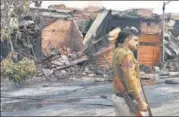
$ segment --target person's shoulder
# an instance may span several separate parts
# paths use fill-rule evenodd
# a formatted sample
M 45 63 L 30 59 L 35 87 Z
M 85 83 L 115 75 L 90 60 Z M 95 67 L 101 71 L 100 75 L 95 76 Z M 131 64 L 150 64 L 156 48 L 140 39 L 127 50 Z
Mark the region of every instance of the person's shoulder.
M 124 58 L 122 62 L 122 67 L 128 69 L 134 69 L 134 65 L 133 56 L 131 54 L 127 54 Z
M 128 54 L 128 50 L 127 52 L 124 48 L 116 48 L 115 50 L 114 57 L 116 61 L 118 61 L 122 62 L 125 56 L 128 56 L 129 52 Z
M 130 59 L 130 61 L 133 60 L 133 55 L 129 53 L 130 54 L 126 54 L 125 58 L 124 56 L 124 60 L 125 60 L 129 61 Z
M 125 49 L 123 48 L 116 48 L 116 52 L 115 50 L 116 54 L 119 54 L 120 56 L 125 55 L 131 54 Z

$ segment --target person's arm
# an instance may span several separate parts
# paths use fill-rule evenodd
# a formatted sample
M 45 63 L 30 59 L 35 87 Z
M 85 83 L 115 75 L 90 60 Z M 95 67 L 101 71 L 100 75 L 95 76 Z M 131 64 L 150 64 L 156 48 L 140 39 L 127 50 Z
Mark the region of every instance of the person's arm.
M 136 96 L 140 95 L 141 91 L 140 81 L 137 77 L 136 74 L 135 65 L 133 60 L 133 56 L 129 54 L 130 55 L 126 55 L 123 60 L 122 63 L 121 67 L 122 67 L 123 74 L 124 80 L 124 82 L 127 88 L 128 92 L 130 92 L 130 94 L 134 97 L 138 97 Z
M 136 74 L 135 65 L 133 61 L 133 57 L 132 55 L 128 55 L 124 57 L 122 64 L 122 67 L 121 65 L 123 72 L 124 78 L 124 82 L 126 85 L 128 91 L 136 100 L 137 101 L 139 110 L 143 110 L 143 111 L 147 110 L 147 105 L 143 100 L 141 94 L 141 86 L 140 81 Z

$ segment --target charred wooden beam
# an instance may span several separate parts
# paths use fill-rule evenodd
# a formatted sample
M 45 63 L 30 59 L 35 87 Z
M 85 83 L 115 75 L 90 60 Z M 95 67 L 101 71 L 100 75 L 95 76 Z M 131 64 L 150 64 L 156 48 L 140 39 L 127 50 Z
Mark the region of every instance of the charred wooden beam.
M 55 70 L 59 70 L 64 69 L 70 67 L 79 63 L 81 63 L 88 60 L 88 57 L 86 56 L 84 56 L 80 58 L 71 62 L 67 65 L 61 67 Z
M 57 55 L 53 55 L 53 54 L 48 56 L 45 58 L 39 61 L 36 61 L 36 64 L 40 64 L 45 62 L 50 61 L 53 59 L 54 60 L 53 58 L 57 59 L 60 58 L 56 56 L 61 54 L 59 52 Z

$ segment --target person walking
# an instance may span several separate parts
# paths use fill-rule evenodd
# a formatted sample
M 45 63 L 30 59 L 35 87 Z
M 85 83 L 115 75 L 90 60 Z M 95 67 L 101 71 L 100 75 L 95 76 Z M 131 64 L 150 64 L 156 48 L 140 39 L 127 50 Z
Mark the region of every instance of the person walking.
M 133 52 L 137 50 L 139 44 L 138 41 L 138 31 L 136 28 L 132 27 L 133 28 L 129 28 L 122 31 L 116 30 L 118 32 L 114 33 L 109 33 L 109 40 L 115 40 L 115 48 L 112 57 L 113 70 L 114 74 L 113 81 L 113 104 L 115 111 L 115 115 L 118 116 L 145 116 L 147 111 L 148 105 L 143 99 L 142 95 L 140 78 L 139 73 L 139 67 L 138 63 L 133 54 Z

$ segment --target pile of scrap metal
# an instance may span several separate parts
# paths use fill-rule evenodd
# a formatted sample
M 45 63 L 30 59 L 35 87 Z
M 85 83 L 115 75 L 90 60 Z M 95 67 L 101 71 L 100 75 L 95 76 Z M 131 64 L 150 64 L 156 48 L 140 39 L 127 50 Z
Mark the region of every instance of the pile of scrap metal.
M 172 18 L 172 14 L 170 14 L 168 18 L 166 19 L 168 19 L 166 25 L 166 31 L 165 35 L 164 42 L 165 61 L 166 65 L 165 63 L 165 69 L 167 69 L 169 71 L 179 71 L 179 16 L 177 13 L 174 18 L 173 16 Z
M 20 20 L 19 26 L 19 30 L 14 30 L 14 31 L 11 35 L 12 45 L 13 43 L 14 51 L 17 52 L 20 56 L 27 57 L 33 59 L 40 57 L 41 53 L 41 48 L 39 47 L 41 39 L 40 38 L 40 29 L 39 31 L 38 26 L 35 20 L 32 19 L 32 17 L 26 16 Z M 1 56 L 2 54 L 2 59 L 6 58 L 8 54 L 10 51 L 8 40 L 7 42 L 6 40 L 2 42 L 4 43 L 0 43 L 4 46 L 1 47 L 2 51 Z
M 167 60 L 172 59 L 176 59 L 179 55 L 179 38 L 172 36 L 174 35 L 169 34 L 165 34 L 165 38 L 164 43 L 165 49 L 164 47 L 165 55 L 166 55 L 165 58 Z
M 15 45 L 14 44 L 15 49 L 21 56 L 31 58 L 35 61 L 37 66 L 38 72 L 37 77 L 42 75 L 49 78 L 53 76 L 57 78 L 63 78 L 71 76 L 79 76 L 83 75 L 90 76 L 94 76 L 98 75 L 99 76 L 106 77 L 106 71 L 101 71 L 94 65 L 89 64 L 89 58 L 86 54 L 88 48 L 83 48 L 82 38 L 83 37 L 77 25 L 79 24 L 72 19 L 63 19 L 60 14 L 65 14 L 66 11 L 58 10 L 55 15 L 56 17 L 51 21 L 45 21 L 50 17 L 54 17 L 53 13 L 52 13 L 46 9 L 30 9 L 35 11 L 30 13 L 28 15 L 21 19 L 19 29 L 21 36 L 13 40 Z M 49 52 L 45 53 L 44 49 L 48 48 L 45 44 L 49 45 Z M 38 18 L 42 15 L 47 18 Z M 47 12 L 49 14 L 42 14 Z
M 21 37 L 17 39 L 17 40 L 19 44 L 17 48 L 18 52 L 24 56 L 26 56 L 31 55 L 33 59 L 41 58 L 40 57 L 41 53 L 42 54 L 40 45 L 41 41 L 40 31 L 38 23 L 39 23 L 38 19 L 34 19 L 30 16 L 26 16 L 22 19 L 21 19 L 19 28 L 21 35 Z
M 38 27 L 38 25 L 36 21 L 29 16 L 25 16 L 25 17 L 20 19 L 19 28 L 18 30 L 14 30 L 14 31 L 11 35 L 12 45 L 14 49 L 14 52 L 12 53 L 16 53 L 19 57 L 14 56 L 14 58 L 19 59 L 15 61 L 19 61 L 24 57 L 26 57 L 30 59 L 34 59 L 40 58 L 41 54 L 41 47 L 39 46 L 41 42 L 40 31 Z M 10 48 L 10 44 L 8 40 L 4 40 L 2 41 L 1 42 L 1 61 L 7 58 L 7 56 L 13 51 Z
M 165 58 L 166 62 L 168 60 L 176 59 L 178 57 L 179 53 L 179 14 L 170 13 L 166 15 L 166 30 L 164 43 L 165 49 L 164 47 L 165 54 Z

